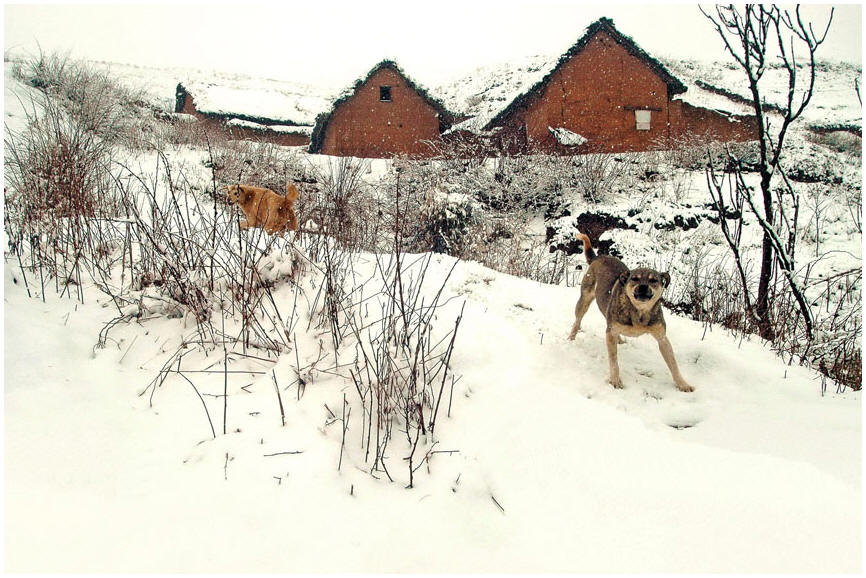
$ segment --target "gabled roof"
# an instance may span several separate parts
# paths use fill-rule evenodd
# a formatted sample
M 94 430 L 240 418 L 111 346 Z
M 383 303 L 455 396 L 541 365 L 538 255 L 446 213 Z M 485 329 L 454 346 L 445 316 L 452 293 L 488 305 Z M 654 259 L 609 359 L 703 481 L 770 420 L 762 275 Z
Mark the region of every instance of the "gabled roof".
M 521 93 L 507 106 L 483 126 L 483 130 L 488 130 L 497 125 L 506 118 L 516 109 L 523 105 L 549 82 L 552 76 L 566 63 L 573 57 L 581 53 L 593 37 L 600 32 L 604 32 L 609 36 L 629 53 L 645 63 L 668 87 L 669 98 L 686 91 L 686 86 L 675 77 L 657 60 L 650 56 L 638 46 L 631 38 L 620 33 L 615 27 L 611 19 L 603 17 L 590 25 L 583 36 L 569 49 L 563 54 L 552 68 L 539 80 L 528 89 Z
M 455 115 L 448 110 L 441 102 L 430 95 L 427 90 L 413 81 L 394 61 L 386 59 L 377 64 L 363 77 L 358 80 L 340 94 L 329 111 L 319 114 L 316 119 L 315 126 L 311 139 L 310 152 L 317 153 L 321 151 L 327 126 L 334 112 L 343 104 L 354 96 L 358 89 L 367 83 L 373 75 L 384 69 L 389 69 L 400 75 L 406 82 L 408 87 L 421 96 L 430 106 L 436 110 L 439 116 L 440 132 L 445 130 L 455 121 Z

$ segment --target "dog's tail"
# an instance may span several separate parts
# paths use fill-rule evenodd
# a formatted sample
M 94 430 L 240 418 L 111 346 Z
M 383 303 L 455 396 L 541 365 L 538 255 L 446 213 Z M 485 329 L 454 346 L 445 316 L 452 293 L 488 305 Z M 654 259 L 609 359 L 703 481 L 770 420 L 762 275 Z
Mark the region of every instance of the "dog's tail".
M 587 235 L 577 232 L 576 238 L 582 240 L 584 244 L 584 252 L 586 256 L 587 263 L 591 264 L 597 256 L 591 245 L 591 241 Z

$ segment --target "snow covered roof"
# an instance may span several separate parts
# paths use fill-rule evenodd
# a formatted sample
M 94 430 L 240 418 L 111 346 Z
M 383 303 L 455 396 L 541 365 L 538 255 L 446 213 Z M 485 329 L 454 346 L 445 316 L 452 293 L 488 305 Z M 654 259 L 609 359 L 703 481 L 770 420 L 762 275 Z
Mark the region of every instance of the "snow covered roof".
M 202 114 L 236 118 L 267 125 L 276 124 L 313 126 L 317 115 L 328 109 L 333 98 L 332 94 L 313 86 L 282 81 L 249 78 L 239 79 L 229 85 L 200 79 L 188 79 L 181 82 L 178 88 L 183 89 L 192 96 L 196 110 Z
M 455 132 L 463 130 L 475 133 L 483 131 L 487 125 L 519 95 L 529 90 L 531 86 L 543 79 L 556 64 L 556 57 L 537 55 L 513 61 L 480 67 L 464 77 L 437 89 L 447 107 L 470 118 L 453 126 L 449 132 Z
M 749 89 L 743 78 L 743 71 L 732 62 L 707 62 L 666 60 L 666 64 L 688 85 L 688 91 L 678 97 L 684 102 L 696 106 L 738 115 L 753 114 Z M 816 63 L 817 77 L 813 97 L 802 118 L 811 128 L 838 127 L 847 129 L 860 127 L 862 123 L 862 108 L 855 87 L 855 80 L 862 75 L 862 67 L 846 63 L 820 61 Z M 783 105 L 787 97 L 787 71 L 776 62 L 766 68 L 762 81 L 762 94 L 767 109 L 772 111 Z M 806 72 L 802 70 L 801 77 L 805 83 Z

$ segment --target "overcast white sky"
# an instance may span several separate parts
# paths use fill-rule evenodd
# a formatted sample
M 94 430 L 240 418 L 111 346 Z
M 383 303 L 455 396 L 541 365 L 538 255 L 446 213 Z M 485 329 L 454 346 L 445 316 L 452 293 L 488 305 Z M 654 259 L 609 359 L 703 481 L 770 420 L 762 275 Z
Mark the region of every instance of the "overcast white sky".
M 300 3 L 70 4 L 4 4 L 4 48 L 15 53 L 37 50 L 69 52 L 73 57 L 165 67 L 176 66 L 243 72 L 254 75 L 340 86 L 348 85 L 384 58 L 394 58 L 411 77 L 431 87 L 484 65 L 536 54 L 561 54 L 583 34 L 585 27 L 603 15 L 611 17 L 618 28 L 652 55 L 685 58 L 724 59 L 721 42 L 695 3 L 663 4 L 596 4 L 576 1 L 542 2 L 507 0 L 436 0 L 424 2 L 371 0 L 344 1 L 310 0 Z M 827 43 L 821 49 L 820 56 L 860 63 L 862 12 L 860 4 L 838 5 Z M 812 6 L 809 10 L 825 22 L 830 5 Z

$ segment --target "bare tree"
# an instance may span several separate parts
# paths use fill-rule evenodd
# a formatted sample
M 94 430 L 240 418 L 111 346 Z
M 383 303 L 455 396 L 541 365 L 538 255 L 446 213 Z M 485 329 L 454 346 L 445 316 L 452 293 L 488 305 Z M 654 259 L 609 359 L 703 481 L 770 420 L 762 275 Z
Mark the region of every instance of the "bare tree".
M 746 75 L 757 122 L 759 153 L 760 190 L 758 196 L 744 183 L 742 167 L 735 160 L 736 190 L 763 229 L 761 265 L 757 292 L 753 306 L 749 298 L 750 291 L 744 280 L 747 312 L 757 324 L 762 337 L 772 340 L 774 333 L 769 307 L 770 285 L 776 265 L 781 270 L 799 306 L 806 328 L 808 339 L 812 338 L 814 319 L 795 271 L 795 248 L 799 197 L 780 165 L 786 137 L 792 123 L 800 117 L 813 96 L 816 75 L 815 53 L 826 38 L 833 16 L 832 7 L 823 33 L 816 33 L 812 23 L 803 19 L 799 5 L 791 12 L 774 5 L 749 4 L 740 7 L 732 5 L 715 6 L 715 13 L 700 10 L 713 24 L 727 50 Z M 778 61 L 787 76 L 787 95 L 777 112 L 781 118 L 771 116 L 765 111 L 761 80 L 772 60 Z M 710 189 L 722 213 L 721 182 L 708 170 Z M 725 234 L 730 246 L 731 237 Z

